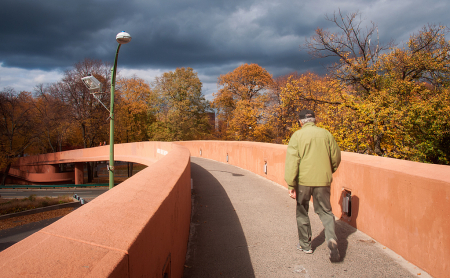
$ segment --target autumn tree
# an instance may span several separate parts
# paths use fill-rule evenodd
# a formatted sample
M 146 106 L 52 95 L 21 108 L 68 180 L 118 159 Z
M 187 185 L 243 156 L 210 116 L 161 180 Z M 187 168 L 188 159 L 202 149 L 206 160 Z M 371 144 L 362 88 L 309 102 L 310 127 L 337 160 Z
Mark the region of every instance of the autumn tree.
M 36 88 L 35 98 L 36 118 L 37 127 L 40 131 L 40 135 L 38 138 L 38 148 L 40 149 L 39 153 L 45 153 L 62 151 L 63 145 L 70 144 L 73 131 L 76 127 L 70 119 L 70 114 L 66 112 L 71 110 L 69 106 L 61 99 L 51 93 L 51 86 L 47 87 L 39 84 Z
M 11 88 L 7 88 L 0 92 L 0 156 L 1 184 L 4 185 L 10 168 L 15 159 L 24 155 L 25 151 L 33 144 L 38 136 L 37 130 L 35 128 L 35 118 L 34 101 L 30 92 L 22 92 L 18 94 Z
M 268 134 L 266 127 L 268 115 L 266 115 L 265 107 L 268 100 L 266 92 L 270 87 L 273 81 L 271 75 L 263 68 L 256 64 L 244 64 L 227 74 L 219 76 L 218 80 L 218 84 L 221 88 L 214 96 L 213 106 L 217 109 L 218 120 L 221 124 L 220 129 L 225 130 L 226 138 L 236 140 L 251 140 L 266 141 L 270 140 Z
M 103 88 L 109 88 L 108 84 L 109 76 L 109 65 L 98 60 L 85 59 L 83 61 L 76 63 L 72 69 L 66 71 L 61 81 L 53 85 L 51 89 L 51 93 L 65 102 L 70 110 L 66 112 L 69 114 L 72 121 L 76 122 L 78 127 L 82 146 L 86 148 L 98 145 L 99 142 L 106 140 L 106 136 L 109 125 L 108 113 L 98 100 L 94 97 L 81 80 L 81 78 L 91 74 L 102 83 Z M 97 95 L 103 103 L 110 103 L 109 94 L 106 93 Z
M 132 77 L 119 79 L 117 83 L 117 94 L 118 96 L 116 114 L 115 134 L 118 138 L 118 142 L 137 142 L 149 140 L 147 132 L 148 127 L 155 121 L 155 117 L 150 109 L 151 105 L 155 102 L 156 98 L 155 95 L 150 88 L 150 85 L 140 78 L 134 76 Z
M 406 47 L 399 49 L 394 49 L 380 58 L 380 72 L 384 85 L 379 95 L 383 97 L 384 107 L 385 115 L 391 119 L 384 120 L 389 153 L 396 156 L 413 160 L 435 163 L 450 164 L 450 125 L 449 103 L 450 53 L 450 42 L 445 39 L 448 30 L 445 26 L 427 25 L 415 34 L 411 35 Z
M 354 106 L 355 102 L 348 99 L 354 96 L 359 100 L 363 101 L 379 90 L 382 83 L 377 72 L 379 65 L 379 55 L 389 47 L 379 45 L 378 36 L 375 40 L 373 37 L 377 31 L 376 25 L 373 22 L 370 27 L 364 29 L 362 25 L 361 15 L 358 13 L 352 13 L 344 16 L 340 11 L 332 16 L 327 16 L 326 19 L 335 24 L 339 31 L 338 33 L 334 33 L 318 28 L 315 33 L 311 38 L 306 40 L 305 47 L 312 56 L 320 58 L 333 57 L 337 58 L 337 62 L 333 63 L 329 70 L 331 76 L 348 88 L 344 91 L 350 96 L 346 99 L 342 94 L 342 105 L 348 109 L 351 105 L 353 110 L 358 110 Z M 374 142 L 373 148 L 368 152 L 382 155 L 381 146 L 383 136 L 383 132 L 373 127 L 371 136 Z M 377 120 L 372 118 L 372 122 L 377 126 Z M 394 45 L 391 42 L 389 46 Z
M 267 92 L 270 99 L 269 104 L 267 108 L 270 112 L 269 123 L 273 131 L 274 138 L 273 142 L 280 143 L 288 141 L 292 134 L 299 128 L 298 119 L 298 113 L 304 109 L 316 110 L 320 108 L 320 104 L 327 100 L 332 101 L 329 97 L 324 97 L 330 95 L 333 85 L 330 77 L 322 77 L 316 74 L 309 72 L 302 74 L 296 72 L 275 78 L 272 88 Z
M 107 141 L 109 132 L 109 123 L 108 112 L 103 106 L 91 93 L 82 82 L 81 78 L 91 74 L 102 83 L 103 88 L 109 88 L 110 66 L 102 61 L 86 59 L 75 64 L 73 68 L 65 72 L 62 81 L 53 84 L 50 89 L 52 95 L 64 101 L 68 108 L 66 112 L 72 122 L 76 124 L 76 131 L 73 135 L 78 135 L 75 142 L 85 148 L 96 146 L 101 142 Z M 110 93 L 97 94 L 101 102 L 106 103 L 110 103 Z M 93 177 L 93 164 L 88 162 L 88 181 L 90 182 Z
M 449 164 L 449 142 L 448 113 L 449 42 L 445 41 L 446 28 L 441 26 L 428 25 L 411 37 L 405 48 L 383 48 L 377 43 L 371 45 L 371 37 L 376 29 L 373 24 L 366 33 L 362 31 L 361 22 L 357 20 L 357 13 L 345 17 L 340 14 L 330 19 L 341 29 L 342 33 L 334 34 L 320 29 L 316 30 L 316 35 L 305 43 L 312 53 L 319 57 L 336 56 L 340 60 L 331 68 L 330 75 L 340 83 L 329 94 L 335 99 L 322 101 L 323 107 L 322 124 L 333 132 L 343 149 L 346 150 L 426 162 Z
M 338 60 L 330 65 L 329 71 L 332 76 L 344 84 L 353 87 L 356 93 L 362 95 L 369 94 L 372 89 L 379 87 L 377 76 L 373 68 L 378 61 L 380 54 L 394 46 L 392 41 L 385 45 L 380 45 L 377 26 L 373 23 L 365 29 L 362 25 L 361 13 L 357 12 L 344 15 L 340 10 L 338 14 L 334 13 L 333 16 L 326 16 L 326 19 L 334 24 L 338 28 L 339 32 L 333 33 L 327 30 L 321 28 L 317 28 L 314 35 L 308 39 L 302 49 L 307 49 L 309 54 L 317 58 L 325 58 L 332 57 Z
M 189 68 L 178 68 L 174 71 L 167 72 L 160 76 L 155 78 L 152 89 L 156 96 L 155 102 L 151 104 L 151 110 L 156 116 L 156 122 L 152 123 L 149 129 L 149 139 L 154 140 L 166 141 L 189 140 L 202 139 L 208 136 L 211 132 L 212 127 L 210 123 L 208 113 L 210 112 L 209 102 L 205 100 L 204 96 L 201 91 L 202 84 L 197 74 L 193 69 Z

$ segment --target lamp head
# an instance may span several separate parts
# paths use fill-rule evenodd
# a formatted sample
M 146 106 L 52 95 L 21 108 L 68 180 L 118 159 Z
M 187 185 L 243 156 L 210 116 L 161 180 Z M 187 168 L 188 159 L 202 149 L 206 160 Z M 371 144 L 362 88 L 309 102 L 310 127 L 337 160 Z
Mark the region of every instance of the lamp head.
M 90 91 L 99 90 L 101 91 L 101 85 L 100 81 L 98 81 L 95 77 L 90 75 L 90 76 L 83 77 L 82 80 L 83 82 Z
M 121 32 L 116 35 L 116 41 L 120 44 L 125 44 L 131 41 L 131 37 L 130 34 L 124 31 Z

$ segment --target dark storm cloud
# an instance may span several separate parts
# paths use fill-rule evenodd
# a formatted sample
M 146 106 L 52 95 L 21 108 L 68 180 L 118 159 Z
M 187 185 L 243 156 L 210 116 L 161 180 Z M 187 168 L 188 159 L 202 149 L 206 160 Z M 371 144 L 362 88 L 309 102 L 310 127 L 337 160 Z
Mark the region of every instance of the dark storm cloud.
M 3 35 L 9 39 L 0 45 L 0 58 L 4 66 L 11 67 L 50 69 L 56 67 L 66 67 L 87 57 L 105 60 L 111 60 L 116 46 L 114 36 L 118 31 L 125 30 L 131 34 L 133 39 L 127 50 L 122 50 L 120 57 L 122 63 L 129 67 L 155 67 L 197 66 L 244 61 L 260 61 L 267 57 L 271 60 L 278 55 L 285 56 L 287 52 L 294 53 L 298 51 L 298 40 L 292 40 L 292 37 L 304 33 L 297 23 L 295 11 L 286 6 L 273 15 L 262 5 L 251 7 L 254 2 L 238 1 L 153 1 L 149 2 L 135 1 L 126 2 L 122 1 L 40 1 L 8 0 L 3 2 L 0 14 L 0 24 L 6 27 Z M 282 42 L 282 36 L 291 36 L 291 41 Z M 286 18 L 285 11 L 290 12 Z
M 337 31 L 336 27 L 325 19 L 325 15 L 332 15 L 340 10 L 343 14 L 360 11 L 364 20 L 363 25 L 369 25 L 371 20 L 379 26 L 380 39 L 383 43 L 393 39 L 404 43 L 411 34 L 427 23 L 445 23 L 450 6 L 446 2 L 430 1 L 426 4 L 419 0 L 389 1 L 374 0 L 358 1 L 343 1 L 321 0 L 314 1 L 286 0 L 273 1 L 265 0 L 177 0 L 159 1 L 81 0 L 73 1 L 51 0 L 40 1 L 30 0 L 3 0 L 0 15 L 3 39 L 0 45 L 0 62 L 3 68 L 13 68 L 51 70 L 68 68 L 85 58 L 98 59 L 112 63 L 117 45 L 115 35 L 124 29 L 133 36 L 132 42 L 121 48 L 119 63 L 121 68 L 171 70 L 177 67 L 191 67 L 203 76 L 203 82 L 215 82 L 218 75 L 227 73 L 242 63 L 258 63 L 275 76 L 295 71 L 302 72 L 308 70 L 324 72 L 324 66 L 328 61 L 311 60 L 309 55 L 298 47 L 319 27 Z
M 9 39 L 0 45 L 0 60 L 4 62 L 4 66 L 10 66 L 26 68 L 40 68 L 45 69 L 57 67 L 66 67 L 88 55 L 96 55 L 102 59 L 102 52 L 108 52 L 99 49 L 107 37 L 114 37 L 116 30 L 109 30 L 121 19 L 119 11 L 130 13 L 129 7 L 118 2 L 110 1 L 59 1 L 53 0 L 39 1 L 17 0 L 2 1 L 2 8 L 0 12 L 0 23 L 3 28 L 3 35 Z

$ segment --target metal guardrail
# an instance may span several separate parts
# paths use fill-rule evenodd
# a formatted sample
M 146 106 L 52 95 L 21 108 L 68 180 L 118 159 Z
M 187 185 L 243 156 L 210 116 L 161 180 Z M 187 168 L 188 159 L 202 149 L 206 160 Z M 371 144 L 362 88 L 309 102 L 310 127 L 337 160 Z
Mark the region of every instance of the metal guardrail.
M 72 184 L 52 185 L 16 185 L 0 186 L 0 189 L 39 189 L 58 188 L 76 188 L 97 187 L 107 187 L 110 185 L 107 183 L 103 183 L 101 184 Z M 118 184 L 117 182 L 115 186 Z

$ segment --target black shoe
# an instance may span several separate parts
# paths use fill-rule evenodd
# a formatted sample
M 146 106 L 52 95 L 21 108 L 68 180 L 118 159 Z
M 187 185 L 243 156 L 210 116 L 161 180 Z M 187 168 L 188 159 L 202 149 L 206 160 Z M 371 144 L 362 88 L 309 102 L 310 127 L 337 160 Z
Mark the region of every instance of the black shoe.
M 330 250 L 330 256 L 329 258 L 331 262 L 337 262 L 340 260 L 340 256 L 336 240 L 332 239 L 331 238 L 328 242 L 328 247 Z

